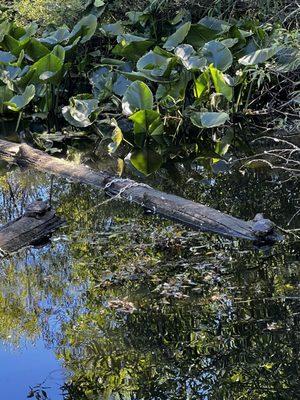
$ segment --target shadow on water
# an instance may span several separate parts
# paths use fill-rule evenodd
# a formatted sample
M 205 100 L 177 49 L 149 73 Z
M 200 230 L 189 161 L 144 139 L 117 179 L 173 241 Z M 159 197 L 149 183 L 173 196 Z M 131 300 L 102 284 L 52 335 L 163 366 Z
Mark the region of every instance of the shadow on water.
M 29 349 L 37 342 L 41 357 L 47 359 L 49 351 L 58 359 L 56 368 L 51 361 L 40 369 L 40 381 L 28 381 L 21 389 L 18 400 L 29 394 L 34 398 L 46 399 L 44 389 L 52 400 L 116 399 L 189 399 L 194 400 L 280 399 L 284 400 L 300 398 L 299 372 L 300 346 L 300 241 L 292 237 L 265 252 L 253 248 L 252 244 L 191 231 L 153 216 L 146 215 L 138 208 L 116 201 L 105 202 L 99 191 L 56 178 L 52 182 L 48 176 L 27 171 L 7 170 L 3 164 L 0 179 L 0 224 L 5 223 L 21 213 L 26 204 L 38 197 L 49 198 L 50 190 L 54 208 L 67 219 L 67 225 L 54 235 L 51 244 L 41 249 L 28 249 L 1 261 L 0 282 L 0 337 L 4 347 Z M 183 190 L 177 187 L 178 193 L 246 219 L 250 219 L 262 210 L 280 226 L 299 227 L 299 216 L 295 216 L 299 202 L 299 183 L 294 181 L 282 182 L 277 177 L 249 172 L 244 175 L 233 173 L 218 176 L 214 181 L 193 177 Z M 59 395 L 46 388 L 59 385 L 45 380 L 51 369 L 57 368 L 64 377 Z M 170 189 L 162 178 L 156 185 Z M 7 382 L 2 390 L 9 393 L 10 388 Z M 28 369 L 33 364 L 28 357 Z M 43 387 L 30 388 L 43 383 Z M 2 362 L 0 371 L 6 369 Z

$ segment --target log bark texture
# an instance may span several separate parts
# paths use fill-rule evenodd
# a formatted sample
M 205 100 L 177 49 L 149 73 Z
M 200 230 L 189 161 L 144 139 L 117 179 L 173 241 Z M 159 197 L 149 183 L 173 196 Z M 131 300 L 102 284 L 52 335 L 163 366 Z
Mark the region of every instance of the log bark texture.
M 53 210 L 48 210 L 42 215 L 32 212 L 28 215 L 25 211 L 24 215 L 9 223 L 0 228 L 0 256 L 5 256 L 8 254 L 13 253 L 23 248 L 31 245 L 35 245 L 48 238 L 52 233 L 55 230 L 63 224 L 63 220 L 57 216 Z
M 108 195 L 113 196 L 117 195 L 124 199 L 138 204 L 151 211 L 164 217 L 202 231 L 212 232 L 230 237 L 234 237 L 257 241 L 257 237 L 254 232 L 253 227 L 253 221 L 245 221 L 223 213 L 219 211 L 209 207 L 178 196 L 164 193 L 149 186 L 134 181 L 129 179 L 120 179 L 112 176 L 106 172 L 96 171 L 84 165 L 75 165 L 67 161 L 49 155 L 41 151 L 35 149 L 25 144 L 16 144 L 0 140 L 0 159 L 4 160 L 45 172 L 57 175 L 105 190 Z M 270 234 L 269 237 L 264 239 L 276 240 L 276 235 Z

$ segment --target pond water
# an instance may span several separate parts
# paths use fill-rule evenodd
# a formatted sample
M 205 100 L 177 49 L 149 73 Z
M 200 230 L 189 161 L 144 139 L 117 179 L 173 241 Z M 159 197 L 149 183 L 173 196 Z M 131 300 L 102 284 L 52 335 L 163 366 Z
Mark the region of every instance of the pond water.
M 1 165 L 0 182 L 0 225 L 23 213 L 26 204 L 39 197 L 46 199 L 51 195 L 53 207 L 66 219 L 66 225 L 53 235 L 51 243 L 41 248 L 26 249 L 11 257 L 0 260 L 0 380 L 1 398 L 15 400 L 30 398 L 60 400 L 133 399 L 140 400 L 187 399 L 191 400 L 274 399 L 300 399 L 300 241 L 292 235 L 270 249 L 255 249 L 251 243 L 200 233 L 144 213 L 136 207 L 117 201 L 106 201 L 99 191 L 47 175 Z M 299 227 L 299 182 L 291 180 L 283 182 L 275 174 L 249 172 L 242 174 L 235 172 L 208 177 L 194 171 L 181 171 L 174 183 L 163 176 L 152 184 L 162 189 L 175 192 L 245 219 L 252 219 L 256 213 L 263 211 L 280 226 Z

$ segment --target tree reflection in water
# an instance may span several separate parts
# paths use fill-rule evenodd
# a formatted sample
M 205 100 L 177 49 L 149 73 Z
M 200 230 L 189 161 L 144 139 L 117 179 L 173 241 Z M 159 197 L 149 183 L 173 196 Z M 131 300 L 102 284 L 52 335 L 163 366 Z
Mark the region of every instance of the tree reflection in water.
M 299 241 L 292 238 L 266 252 L 255 250 L 251 244 L 229 240 L 206 234 L 196 233 L 152 216 L 146 216 L 139 209 L 114 201 L 99 206 L 104 197 L 95 190 L 55 178 L 52 189 L 53 206 L 67 219 L 67 226 L 54 235 L 52 243 L 42 249 L 29 249 L 2 261 L 0 285 L 0 338 L 8 343 L 20 344 L 23 338 L 31 342 L 41 336 L 63 362 L 70 377 L 63 387 L 64 398 L 69 400 L 98 399 L 229 399 L 295 399 L 300 397 L 299 377 L 300 341 L 299 334 L 300 299 L 299 274 Z M 264 210 L 280 225 L 286 225 L 297 210 L 298 185 L 292 182 L 282 183 L 249 173 L 246 178 L 235 174 L 220 176 L 213 187 L 195 180 L 185 191 L 185 195 L 245 218 L 252 218 L 255 213 Z M 41 174 L 13 170 L 0 177 L 0 222 L 4 223 L 18 214 L 31 199 L 49 196 L 50 178 Z M 295 227 L 299 221 L 296 217 L 293 221 Z

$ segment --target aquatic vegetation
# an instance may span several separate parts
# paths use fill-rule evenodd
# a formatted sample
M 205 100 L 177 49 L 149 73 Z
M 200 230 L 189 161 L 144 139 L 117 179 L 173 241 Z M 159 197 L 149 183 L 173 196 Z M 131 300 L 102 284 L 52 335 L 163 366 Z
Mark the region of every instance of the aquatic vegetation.
M 194 24 L 187 12 L 183 10 L 172 19 L 156 20 L 152 4 L 143 11 L 127 13 L 127 20 L 104 24 L 93 14 L 89 14 L 79 21 L 72 30 L 62 27 L 54 31 L 50 29 L 40 36 L 36 22 L 24 28 L 3 19 L 0 27 L 0 113 L 9 116 L 18 112 L 17 131 L 23 115 L 34 114 L 38 119 L 45 118 L 59 130 L 64 116 L 66 123 L 79 129 L 93 129 L 108 146 L 109 153 L 119 157 L 120 172 L 124 166 L 124 160 L 128 159 L 134 168 L 145 175 L 153 173 L 170 161 L 196 160 L 207 165 L 223 158 L 231 145 L 236 143 L 235 127 L 253 116 L 272 115 L 278 106 L 274 88 L 282 87 L 280 101 L 289 104 L 297 97 L 297 82 L 293 80 L 299 68 L 299 34 L 297 30 L 288 31 L 277 25 L 261 24 L 257 21 L 243 20 L 226 21 L 207 16 Z M 104 11 L 105 3 L 92 4 L 98 16 Z M 86 55 L 82 58 L 78 57 L 78 49 Z M 111 50 L 101 44 L 102 40 L 110 46 Z M 290 99 L 291 91 L 296 96 Z

